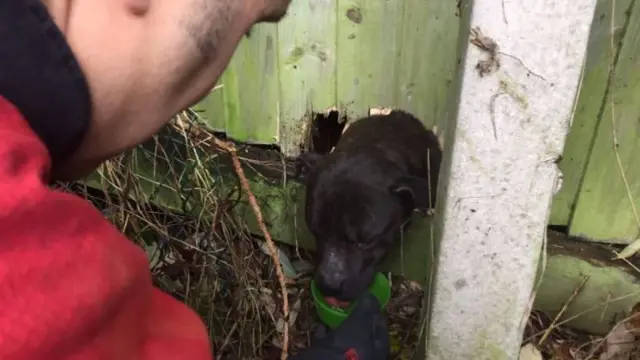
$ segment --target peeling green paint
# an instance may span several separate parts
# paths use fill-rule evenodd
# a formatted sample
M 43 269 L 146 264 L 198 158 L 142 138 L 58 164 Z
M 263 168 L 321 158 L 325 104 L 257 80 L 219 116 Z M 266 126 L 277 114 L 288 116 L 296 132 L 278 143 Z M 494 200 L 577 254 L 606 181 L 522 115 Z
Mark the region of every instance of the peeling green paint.
M 349 8 L 346 13 L 347 18 L 351 21 L 356 24 L 361 24 L 363 20 L 362 8 L 358 7 L 354 6 L 354 7 Z
M 299 46 L 296 46 L 291 52 L 289 56 L 285 61 L 286 62 L 284 63 L 288 65 L 297 63 L 305 54 L 305 49 Z

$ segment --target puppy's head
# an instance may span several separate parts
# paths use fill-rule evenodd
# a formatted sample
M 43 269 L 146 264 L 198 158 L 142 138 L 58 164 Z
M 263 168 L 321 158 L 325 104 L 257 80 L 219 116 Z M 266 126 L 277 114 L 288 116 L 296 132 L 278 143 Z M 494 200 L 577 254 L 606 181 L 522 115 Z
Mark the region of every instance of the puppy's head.
M 315 275 L 316 284 L 329 303 L 336 305 L 354 300 L 363 294 L 371 284 L 380 263 L 401 234 L 402 228 L 410 216 L 414 208 L 429 205 L 429 180 L 411 177 L 397 178 L 390 186 L 385 188 L 369 185 L 364 181 L 343 182 L 338 186 L 328 189 L 316 188 L 309 197 L 306 209 L 307 222 L 310 230 L 316 239 L 317 249 L 317 269 Z

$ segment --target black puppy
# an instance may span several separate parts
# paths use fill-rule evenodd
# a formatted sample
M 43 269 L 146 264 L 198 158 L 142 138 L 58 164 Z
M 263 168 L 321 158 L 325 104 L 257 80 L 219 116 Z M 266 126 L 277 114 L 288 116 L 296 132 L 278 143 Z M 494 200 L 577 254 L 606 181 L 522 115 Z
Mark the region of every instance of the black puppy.
M 319 289 L 331 304 L 341 306 L 363 294 L 370 285 L 379 265 L 409 219 L 414 209 L 427 210 L 434 207 L 442 153 L 436 135 L 410 114 L 403 111 L 393 111 L 389 114 L 370 116 L 350 124 L 333 151 L 325 156 L 307 152 L 298 159 L 306 172 L 306 203 L 305 214 L 307 225 L 316 240 L 318 258 L 315 279 Z

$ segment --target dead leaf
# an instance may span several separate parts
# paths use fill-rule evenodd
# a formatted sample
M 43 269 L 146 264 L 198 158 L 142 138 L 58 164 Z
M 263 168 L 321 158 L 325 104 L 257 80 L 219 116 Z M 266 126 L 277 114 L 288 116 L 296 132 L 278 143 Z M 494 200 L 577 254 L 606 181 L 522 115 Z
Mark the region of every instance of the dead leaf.
M 282 344 L 280 340 L 280 336 L 273 336 L 271 340 L 271 344 L 275 347 L 279 349 L 282 349 Z
M 295 260 L 291 262 L 293 267 L 297 273 L 309 273 L 313 271 L 314 270 L 314 266 L 311 262 L 304 260 Z
M 575 360 L 575 357 L 573 356 L 571 347 L 567 344 L 563 343 L 562 344 L 558 344 L 553 346 L 553 360 Z
M 635 351 L 634 350 L 636 346 L 635 341 L 635 336 L 627 329 L 627 322 L 619 322 L 606 337 L 605 342 L 605 350 L 600 360 L 630 360 Z
M 148 258 L 149 265 L 149 269 L 152 270 L 156 268 L 160 263 L 161 265 L 161 252 L 157 243 L 153 242 L 149 244 L 145 244 L 144 249 L 146 254 Z
M 627 321 L 627 329 L 632 332 L 633 332 L 636 337 L 640 340 L 640 302 L 633 306 L 630 317 Z
M 283 252 L 281 248 L 276 246 L 276 250 L 278 253 L 278 259 L 285 277 L 290 279 L 294 279 L 297 277 L 297 273 L 290 260 L 288 256 Z M 266 242 L 260 240 L 256 240 L 258 243 L 261 250 L 267 255 L 271 254 Z
M 273 297 L 273 293 L 270 289 L 266 288 L 262 288 L 260 291 L 260 299 L 263 304 L 265 307 L 268 313 L 271 317 L 274 317 L 276 310 L 277 306 Z
M 524 346 L 521 349 L 520 353 L 519 360 L 543 360 L 542 355 L 538 349 L 531 343 L 529 343 Z
M 639 251 L 640 251 L 640 238 L 634 241 L 625 247 L 615 258 L 616 260 L 621 259 L 626 259 L 634 255 Z
M 419 282 L 408 280 L 399 286 L 404 290 L 405 289 L 411 292 L 418 293 L 422 292 L 424 290 L 423 289 Z
M 288 324 L 291 329 L 294 325 L 301 308 L 301 300 L 302 299 L 298 298 L 291 309 L 290 308 L 289 316 L 289 320 Z M 284 320 L 281 316 L 281 318 L 279 318 L 276 324 L 276 329 L 278 333 L 283 333 L 284 331 Z

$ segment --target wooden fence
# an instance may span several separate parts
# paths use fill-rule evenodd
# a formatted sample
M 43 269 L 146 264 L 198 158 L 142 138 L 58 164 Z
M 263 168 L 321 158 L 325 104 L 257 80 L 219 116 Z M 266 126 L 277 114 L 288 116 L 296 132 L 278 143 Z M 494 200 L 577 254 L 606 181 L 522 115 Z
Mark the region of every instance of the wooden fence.
M 277 145 L 286 156 L 296 156 L 304 142 L 313 114 L 335 107 L 350 120 L 367 114 L 369 107 L 392 107 L 405 109 L 416 114 L 428 126 L 444 129 L 452 115 L 451 88 L 459 58 L 459 42 L 466 40 L 468 34 L 461 34 L 460 10 L 455 1 L 411 1 L 323 1 L 295 2 L 289 17 L 279 25 L 259 25 L 240 46 L 229 67 L 220 80 L 217 90 L 195 107 L 209 126 L 240 142 Z M 640 13 L 632 0 L 617 0 L 613 10 L 610 0 L 599 0 L 594 18 L 579 99 L 560 167 L 564 176 L 562 190 L 554 199 L 550 224 L 568 227 L 570 234 L 598 241 L 628 243 L 640 236 L 640 228 L 633 207 L 640 208 L 640 162 L 636 158 L 640 151 Z M 615 16 L 613 30 L 610 23 L 611 16 Z
M 625 0 L 614 1 L 600 0 L 597 5 L 588 46 L 588 55 L 575 114 L 560 166 L 564 174 L 563 188 L 554 200 L 550 224 L 568 226 L 570 234 L 604 242 L 629 243 L 640 236 L 640 225 L 634 209 L 640 208 L 640 103 L 640 6 L 635 6 L 635 1 Z M 611 16 L 615 17 L 612 28 Z

